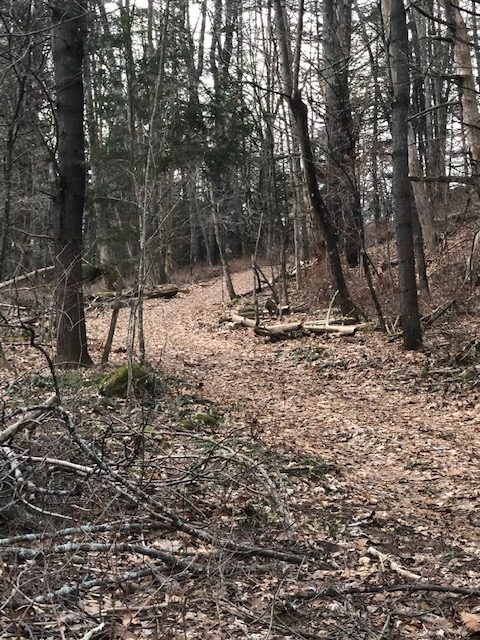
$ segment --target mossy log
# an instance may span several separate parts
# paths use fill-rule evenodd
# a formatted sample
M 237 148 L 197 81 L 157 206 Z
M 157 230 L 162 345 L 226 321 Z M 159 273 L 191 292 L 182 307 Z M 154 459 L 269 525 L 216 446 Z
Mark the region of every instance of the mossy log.
M 99 393 L 105 397 L 110 398 L 127 398 L 129 383 L 129 374 L 131 377 L 131 383 L 135 391 L 142 393 L 148 393 L 152 395 L 155 390 L 155 380 L 153 375 L 140 365 L 133 363 L 131 367 L 131 375 L 127 363 L 104 375 L 99 388 Z
M 124 292 L 119 298 L 114 291 L 105 290 L 107 291 L 100 291 L 91 296 L 90 299 L 93 299 L 95 305 L 101 306 L 105 304 L 114 302 L 119 303 L 123 306 L 126 306 L 137 299 L 137 290 L 131 290 Z M 143 299 L 156 299 L 158 298 L 170 299 L 176 296 L 180 290 L 176 285 L 170 284 L 165 285 L 160 285 L 150 288 L 145 289 L 143 292 Z

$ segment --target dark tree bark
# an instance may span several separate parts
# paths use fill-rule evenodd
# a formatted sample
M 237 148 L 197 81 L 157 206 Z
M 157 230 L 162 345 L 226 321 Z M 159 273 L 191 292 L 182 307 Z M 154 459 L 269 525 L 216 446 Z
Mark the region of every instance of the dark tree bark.
M 404 345 L 405 349 L 416 349 L 422 345 L 422 335 L 418 305 L 412 223 L 413 218 L 411 192 L 409 180 L 408 149 L 408 118 L 410 83 L 408 35 L 405 9 L 403 0 L 390 0 L 390 33 L 389 52 L 393 91 L 392 120 L 393 170 L 392 184 L 399 269 L 399 285 L 400 307 Z
M 338 293 L 338 301 L 342 312 L 345 316 L 358 317 L 358 313 L 349 293 L 344 276 L 338 246 L 338 239 L 336 230 L 331 218 L 331 214 L 320 192 L 313 153 L 308 122 L 308 109 L 298 88 L 298 80 L 301 38 L 303 18 L 303 2 L 300 6 L 297 28 L 297 39 L 295 56 L 292 55 L 284 7 L 281 0 L 275 0 L 276 32 L 279 47 L 282 77 L 285 93 L 287 97 L 295 125 L 296 133 L 300 149 L 309 199 L 315 216 L 324 234 L 332 274 Z
M 352 267 L 358 266 L 361 248 L 361 228 L 363 224 L 359 193 L 355 171 L 355 135 L 351 109 L 348 73 L 350 56 L 351 42 L 352 0 L 323 0 L 323 48 L 324 68 L 321 73 L 324 81 L 327 138 L 328 150 L 326 164 L 327 190 L 326 203 L 345 244 L 345 252 L 348 264 Z
M 308 115 L 307 108 L 299 93 L 289 99 L 290 106 L 295 121 L 297 134 L 299 142 L 303 164 L 306 183 L 310 201 L 315 215 L 319 222 L 324 234 L 332 274 L 338 293 L 338 300 L 342 313 L 346 316 L 357 317 L 357 311 L 351 299 L 345 280 L 338 248 L 338 237 L 335 227 L 332 223 L 331 215 L 321 195 L 318 183 L 308 125 Z
M 82 288 L 81 283 L 82 231 L 86 178 L 84 128 L 83 122 L 84 110 L 84 97 L 82 73 L 84 59 L 86 0 L 71 2 L 67 0 L 56 0 L 52 5 L 53 28 L 52 33 L 52 48 L 56 93 L 56 112 L 58 157 L 55 202 L 57 220 L 55 268 L 56 274 L 56 302 L 58 318 L 57 327 L 56 361 L 61 365 L 73 367 L 92 363 L 88 353 Z

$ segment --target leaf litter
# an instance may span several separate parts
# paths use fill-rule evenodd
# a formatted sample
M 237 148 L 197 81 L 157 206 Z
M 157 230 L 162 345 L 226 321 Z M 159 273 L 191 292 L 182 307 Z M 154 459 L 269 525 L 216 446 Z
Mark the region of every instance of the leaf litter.
M 203 496 L 200 482 L 194 512 L 202 522 L 264 542 L 266 546 L 310 551 L 314 557 L 297 568 L 280 563 L 243 562 L 236 576 L 218 573 L 205 577 L 149 576 L 109 593 L 85 593 L 78 608 L 106 626 L 97 632 L 114 637 L 207 638 L 456 638 L 477 632 L 475 610 L 480 598 L 428 592 L 375 593 L 303 598 L 328 587 L 384 587 L 414 581 L 475 589 L 480 568 L 478 462 L 480 422 L 478 385 L 471 381 L 428 373 L 443 364 L 441 331 L 432 334 L 423 353 L 406 353 L 374 332 L 349 338 L 326 335 L 272 343 L 244 329 L 233 330 L 219 323 L 224 310 L 224 293 L 219 279 L 197 285 L 169 301 L 145 301 L 146 348 L 151 366 L 179 379 L 181 391 L 169 409 L 151 416 L 151 441 L 166 438 L 162 446 L 179 461 L 193 455 L 192 445 L 177 436 L 167 442 L 165 416 L 170 410 L 170 424 L 197 434 L 206 448 L 218 437 L 224 445 L 219 459 L 233 449 L 266 469 L 293 523 L 286 529 L 274 501 L 265 500 L 265 488 L 260 481 L 249 487 L 250 468 L 238 471 L 233 485 L 215 486 L 215 473 L 222 473 L 221 461 L 208 472 L 209 492 Z M 181 536 L 146 531 L 141 537 L 156 548 L 183 553 L 185 558 L 211 553 Z M 100 553 L 87 559 L 90 574 L 144 567 L 137 555 L 109 556 Z M 109 314 L 97 311 L 89 316 L 89 336 L 98 355 L 108 329 Z M 121 311 L 113 348 L 112 364 L 123 364 L 129 310 Z M 87 631 L 84 617 L 74 614 L 77 606 L 56 606 L 56 615 L 66 615 L 71 637 L 82 638 Z M 44 637 L 60 637 L 47 614 L 29 609 L 19 624 L 35 626 L 35 615 L 43 617 Z M 95 402 L 79 382 L 76 399 L 85 396 L 84 411 L 89 415 Z M 235 274 L 235 285 L 239 291 L 250 288 L 251 274 Z M 169 480 L 170 472 L 158 465 L 150 482 Z M 3 637 L 14 637 L 11 624 Z M 52 571 L 60 571 L 52 558 Z

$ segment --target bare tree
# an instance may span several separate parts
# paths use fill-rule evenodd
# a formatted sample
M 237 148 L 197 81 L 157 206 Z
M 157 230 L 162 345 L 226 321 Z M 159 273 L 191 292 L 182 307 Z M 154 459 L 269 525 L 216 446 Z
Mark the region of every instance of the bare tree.
M 323 0 L 323 50 L 324 66 L 322 72 L 325 98 L 327 143 L 326 173 L 327 183 L 326 202 L 340 232 L 344 237 L 346 257 L 349 265 L 353 267 L 358 266 L 361 249 L 361 228 L 363 224 L 359 191 L 355 171 L 355 151 L 356 137 L 351 112 L 349 78 L 349 66 L 351 46 L 352 18 L 352 0 Z
M 308 110 L 299 89 L 299 79 L 301 36 L 303 27 L 304 7 L 303 0 L 299 4 L 297 27 L 297 39 L 295 51 L 293 55 L 288 33 L 287 15 L 281 0 L 275 0 L 276 32 L 279 47 L 282 76 L 284 89 L 294 120 L 301 153 L 308 194 L 313 211 L 319 222 L 324 234 L 332 273 L 338 293 L 338 301 L 343 314 L 357 316 L 357 312 L 351 298 L 344 276 L 338 248 L 338 237 L 331 215 L 320 192 L 310 135 L 308 119 Z
M 393 172 L 392 184 L 399 268 L 399 296 L 404 345 L 406 349 L 416 349 L 422 344 L 422 333 L 419 314 L 416 280 L 412 224 L 412 196 L 409 178 L 408 149 L 408 116 L 410 89 L 409 51 L 406 13 L 403 0 L 389 0 L 389 6 L 386 36 L 389 43 L 389 60 L 391 72 L 393 95 L 392 118 Z
M 58 154 L 55 205 L 57 221 L 55 271 L 56 277 L 57 337 L 56 352 L 56 362 L 66 366 L 88 365 L 92 362 L 88 353 L 81 276 L 82 244 L 82 227 L 84 207 L 86 172 L 85 168 L 84 115 L 83 65 L 86 30 L 85 21 L 87 6 L 86 0 L 71 2 L 67 0 L 57 0 L 51 3 L 53 23 L 52 34 L 52 53 L 55 77 L 57 138 Z

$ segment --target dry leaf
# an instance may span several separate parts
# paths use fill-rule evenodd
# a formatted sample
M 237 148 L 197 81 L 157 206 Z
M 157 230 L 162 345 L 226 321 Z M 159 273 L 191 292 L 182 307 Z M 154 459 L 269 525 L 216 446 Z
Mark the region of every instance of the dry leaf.
M 473 633 L 480 632 L 480 614 L 475 614 L 464 611 L 460 613 L 460 618 L 463 624 L 469 633 Z

